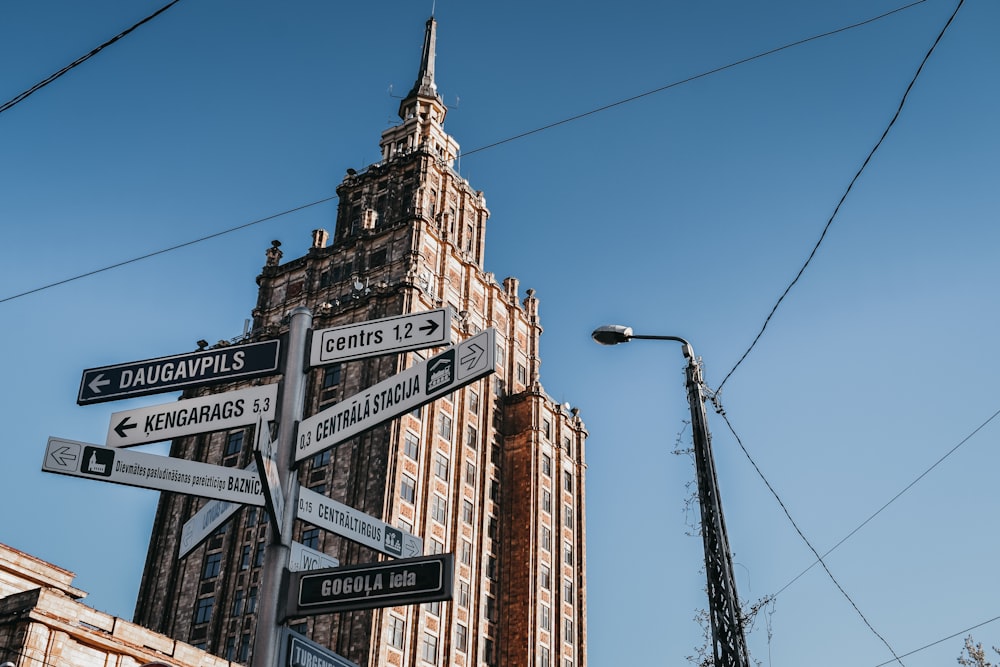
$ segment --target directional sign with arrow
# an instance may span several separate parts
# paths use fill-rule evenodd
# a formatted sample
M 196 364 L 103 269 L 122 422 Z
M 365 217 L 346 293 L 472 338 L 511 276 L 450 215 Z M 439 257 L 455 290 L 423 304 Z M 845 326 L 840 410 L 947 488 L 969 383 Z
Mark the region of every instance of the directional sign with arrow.
M 297 434 L 295 460 L 301 460 L 338 444 L 383 422 L 403 414 L 490 374 L 495 370 L 496 331 L 490 328 L 427 360 L 411 367 L 300 422 Z
M 83 405 L 171 391 L 194 385 L 204 385 L 278 373 L 279 343 L 276 339 L 254 343 L 224 347 L 185 354 L 88 369 L 83 372 L 77 403 Z
M 445 345 L 449 343 L 452 317 L 451 307 L 434 310 L 408 314 L 327 329 L 313 331 L 310 365 L 317 366 L 342 361 Z
M 422 553 L 423 543 L 421 538 L 394 527 L 379 519 L 331 499 L 307 488 L 301 488 L 297 513 L 298 519 L 334 533 L 393 557 L 408 557 L 417 556 Z
M 278 384 L 266 385 L 114 413 L 111 417 L 106 443 L 109 447 L 126 447 L 176 438 L 206 432 L 230 429 L 253 424 L 259 419 L 274 420 L 276 408 Z
M 151 454 L 131 450 L 110 448 L 50 436 L 41 468 L 45 472 L 55 473 L 144 488 L 175 492 L 257 506 L 265 505 L 260 479 L 255 471 L 242 470 L 195 461 Z

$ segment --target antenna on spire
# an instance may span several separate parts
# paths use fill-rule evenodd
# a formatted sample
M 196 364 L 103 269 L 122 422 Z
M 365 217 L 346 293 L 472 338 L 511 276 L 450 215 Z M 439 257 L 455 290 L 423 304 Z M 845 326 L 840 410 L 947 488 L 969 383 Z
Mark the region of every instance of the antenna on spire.
M 432 0 L 432 5 L 431 16 L 432 18 L 435 14 L 436 6 L 436 0 Z

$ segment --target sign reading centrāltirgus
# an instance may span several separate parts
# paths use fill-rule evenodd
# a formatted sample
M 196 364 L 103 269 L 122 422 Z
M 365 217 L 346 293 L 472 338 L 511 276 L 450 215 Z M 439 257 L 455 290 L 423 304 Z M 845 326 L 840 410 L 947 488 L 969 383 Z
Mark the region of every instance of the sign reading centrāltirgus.
M 448 600 L 452 599 L 454 560 L 453 554 L 438 554 L 430 556 L 290 574 L 285 617 L 293 617 Z
M 297 518 L 393 557 L 412 557 L 422 554 L 423 543 L 421 538 L 394 527 L 381 520 L 324 496 L 308 488 L 300 488 Z
M 279 342 L 275 339 L 251 344 L 237 345 L 190 353 L 89 369 L 83 372 L 77 403 L 83 405 L 171 391 L 190 386 L 199 386 L 278 373 Z
M 496 329 L 490 328 L 427 360 L 411 367 L 302 421 L 297 430 L 295 460 L 301 460 L 338 444 L 383 422 L 403 414 L 494 372 L 495 368 Z

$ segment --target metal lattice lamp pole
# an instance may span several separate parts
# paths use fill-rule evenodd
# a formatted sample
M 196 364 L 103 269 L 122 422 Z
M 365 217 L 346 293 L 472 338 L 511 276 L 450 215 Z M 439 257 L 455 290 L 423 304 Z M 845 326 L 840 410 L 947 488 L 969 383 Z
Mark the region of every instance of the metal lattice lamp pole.
M 750 667 L 736 588 L 732 562 L 707 423 L 704 401 L 702 370 L 690 343 L 682 338 L 673 336 L 635 335 L 630 327 L 618 325 L 601 326 L 592 333 L 593 340 L 605 346 L 628 342 L 634 339 L 675 341 L 682 344 L 684 356 L 689 360 L 686 370 L 686 384 L 691 417 L 696 473 L 701 513 L 701 530 L 703 539 L 714 661 L 715 667 Z

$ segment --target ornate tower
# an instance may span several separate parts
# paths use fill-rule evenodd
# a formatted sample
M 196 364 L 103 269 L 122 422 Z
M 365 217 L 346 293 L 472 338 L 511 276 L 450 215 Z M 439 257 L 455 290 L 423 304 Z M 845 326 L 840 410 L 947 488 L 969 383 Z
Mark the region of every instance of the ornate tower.
M 452 343 L 494 326 L 498 341 L 496 373 L 302 462 L 298 472 L 302 485 L 423 537 L 425 553 L 452 552 L 457 557 L 453 601 L 334 614 L 294 621 L 294 628 L 363 666 L 397 665 L 582 667 L 586 665 L 585 490 L 585 426 L 575 411 L 548 398 L 539 381 L 539 301 L 530 288 L 522 300 L 514 277 L 499 282 L 483 268 L 487 211 L 485 198 L 452 168 L 460 147 L 442 128 L 447 111 L 434 82 L 436 21 L 427 22 L 417 82 L 399 106 L 400 123 L 381 134 L 381 161 L 358 172 L 351 168 L 337 189 L 339 203 L 332 245 L 325 230 L 316 230 L 307 254 L 285 263 L 277 241 L 266 253 L 249 340 L 275 338 L 287 329 L 286 315 L 298 305 L 312 308 L 318 329 L 450 305 L 456 315 L 450 326 Z M 163 493 L 157 512 L 136 609 L 136 622 L 236 661 L 246 662 L 253 638 L 260 565 L 268 527 L 261 511 L 246 507 L 183 559 L 177 559 L 181 527 L 205 502 L 197 498 Z M 311 369 L 306 402 L 307 416 L 346 398 L 413 364 L 421 355 L 407 352 Z M 250 428 L 174 441 L 170 455 L 232 466 L 246 466 L 252 460 Z M 349 564 L 379 561 L 379 553 L 299 521 L 292 538 Z

